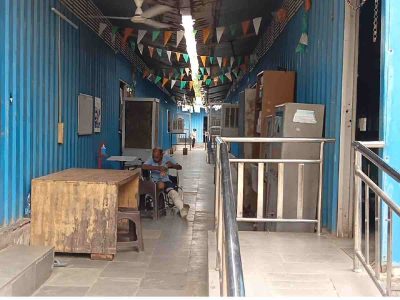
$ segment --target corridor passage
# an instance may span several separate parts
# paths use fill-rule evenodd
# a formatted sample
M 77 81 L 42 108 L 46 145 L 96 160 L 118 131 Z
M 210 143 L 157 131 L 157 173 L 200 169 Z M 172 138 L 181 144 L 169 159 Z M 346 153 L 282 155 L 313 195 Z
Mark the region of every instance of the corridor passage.
M 214 190 L 213 181 L 213 166 L 205 163 L 206 159 L 206 154 L 203 148 L 195 148 L 186 156 L 182 156 L 182 150 L 178 150 L 173 157 L 182 165 L 184 170 L 180 172 L 180 182 L 183 187 L 185 202 L 192 206 L 187 220 L 182 220 L 179 216 L 169 214 L 157 221 L 149 219 L 143 219 L 145 252 L 139 253 L 135 250 L 119 251 L 113 262 L 93 261 L 86 256 L 57 256 L 62 261 L 68 265 L 64 268 L 55 268 L 50 278 L 34 295 L 39 296 L 201 296 L 208 296 L 207 233 L 213 226 L 213 194 Z

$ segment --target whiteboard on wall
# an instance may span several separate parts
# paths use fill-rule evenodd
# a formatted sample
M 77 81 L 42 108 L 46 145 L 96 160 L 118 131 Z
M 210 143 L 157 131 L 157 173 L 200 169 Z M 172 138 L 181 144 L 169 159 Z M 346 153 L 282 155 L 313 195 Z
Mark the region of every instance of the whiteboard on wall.
M 88 95 L 82 94 L 81 93 L 78 97 L 78 135 L 91 135 L 93 132 L 93 120 L 94 106 L 94 102 L 93 97 Z

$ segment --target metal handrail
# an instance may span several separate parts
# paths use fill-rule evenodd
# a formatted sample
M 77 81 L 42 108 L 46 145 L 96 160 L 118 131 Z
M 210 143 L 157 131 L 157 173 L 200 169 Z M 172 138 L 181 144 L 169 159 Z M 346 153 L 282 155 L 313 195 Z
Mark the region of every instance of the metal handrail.
M 381 142 L 353 142 L 353 147 L 355 151 L 354 184 L 354 197 L 355 201 L 354 212 L 354 250 L 355 254 L 354 261 L 354 270 L 359 272 L 361 263 L 379 290 L 383 295 L 390 296 L 392 292 L 392 252 L 393 230 L 393 211 L 400 218 L 400 207 L 374 182 L 362 170 L 362 158 L 365 157 L 381 171 L 396 181 L 400 183 L 400 173 L 395 170 L 391 167 L 376 154 L 367 147 L 376 148 L 381 148 L 384 144 Z M 382 200 L 388 207 L 388 212 L 386 220 L 388 222 L 387 233 L 387 256 L 386 279 L 386 286 L 380 281 L 381 273 L 381 236 L 382 222 L 384 218 L 381 214 L 381 210 Z M 373 268 L 370 262 L 369 247 L 369 201 L 370 197 L 369 192 L 371 189 L 375 194 L 375 268 Z M 361 249 L 362 243 L 362 212 L 362 182 L 365 182 L 365 257 Z
M 233 191 L 230 167 L 228 157 L 228 149 L 225 143 L 220 146 L 221 158 L 222 192 L 224 201 L 223 202 L 224 233 L 226 246 L 225 244 L 227 268 L 228 273 L 227 282 L 227 288 L 228 296 L 245 296 L 245 292 L 244 285 L 242 265 L 240 252 L 240 248 L 238 232 L 238 227 L 236 219 L 236 203 Z

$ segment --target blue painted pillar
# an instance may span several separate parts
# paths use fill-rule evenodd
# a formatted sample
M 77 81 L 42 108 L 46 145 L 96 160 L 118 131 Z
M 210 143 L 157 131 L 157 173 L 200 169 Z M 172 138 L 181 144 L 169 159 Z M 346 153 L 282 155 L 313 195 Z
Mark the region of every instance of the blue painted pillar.
M 382 4 L 382 72 L 381 82 L 382 86 L 381 97 L 381 137 L 386 143 L 383 153 L 383 159 L 396 170 L 400 171 L 400 0 L 384 0 Z M 400 184 L 397 183 L 388 176 L 382 175 L 382 184 L 383 188 L 390 197 L 400 205 Z M 396 264 L 400 264 L 400 219 L 394 215 L 393 230 L 393 260 Z M 386 261 L 386 253 L 387 227 L 383 227 L 383 260 Z M 382 208 L 383 220 L 387 218 L 387 206 Z M 386 222 L 383 226 L 387 226 Z

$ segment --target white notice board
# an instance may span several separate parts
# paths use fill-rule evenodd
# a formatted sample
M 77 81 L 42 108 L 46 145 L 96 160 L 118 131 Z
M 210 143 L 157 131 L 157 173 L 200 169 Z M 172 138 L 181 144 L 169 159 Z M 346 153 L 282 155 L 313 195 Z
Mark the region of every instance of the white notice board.
M 93 133 L 93 118 L 94 102 L 93 97 L 88 95 L 82 94 L 81 93 L 78 97 L 78 135 L 89 135 Z

